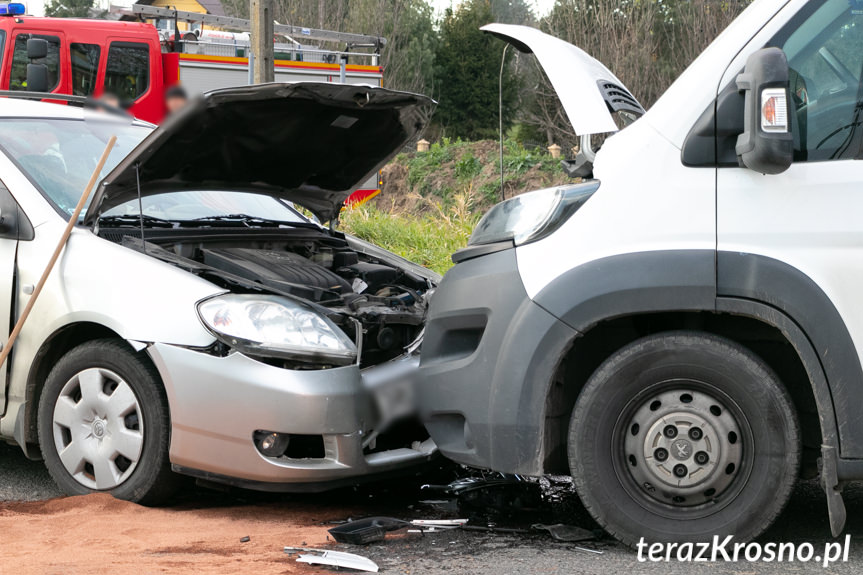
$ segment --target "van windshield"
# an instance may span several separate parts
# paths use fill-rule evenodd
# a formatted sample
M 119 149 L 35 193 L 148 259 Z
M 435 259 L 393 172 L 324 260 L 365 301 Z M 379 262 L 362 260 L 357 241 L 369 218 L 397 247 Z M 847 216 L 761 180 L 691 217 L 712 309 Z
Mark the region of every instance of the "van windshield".
M 56 209 L 67 218 L 72 214 L 111 136 L 116 135 L 117 141 L 100 175 L 100 179 L 106 175 L 141 141 L 151 132 L 152 128 L 144 125 L 119 122 L 115 119 L 74 119 L 0 118 L 0 150 L 18 166 L 31 182 Z

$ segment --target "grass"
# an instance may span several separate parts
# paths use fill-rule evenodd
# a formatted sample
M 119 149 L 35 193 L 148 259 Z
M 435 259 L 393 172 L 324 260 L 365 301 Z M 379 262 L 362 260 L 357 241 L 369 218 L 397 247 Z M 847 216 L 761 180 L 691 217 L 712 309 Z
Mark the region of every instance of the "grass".
M 468 238 L 483 213 L 500 201 L 499 154 L 497 142 L 489 141 L 472 142 L 445 138 L 432 144 L 427 152 L 400 153 L 392 162 L 404 168 L 405 178 L 384 191 L 390 198 L 404 201 L 377 202 L 344 212 L 340 219 L 342 229 L 442 274 L 452 266 L 450 255 L 466 245 Z M 567 182 L 559 162 L 542 149 L 525 147 L 515 140 L 507 139 L 504 144 L 505 183 L 508 195 Z
M 419 215 L 381 210 L 373 206 L 366 205 L 343 213 L 340 220 L 342 230 L 373 243 L 444 275 L 452 264 L 450 257 L 453 252 L 465 246 L 470 235 L 481 215 L 472 211 L 472 195 L 468 188 L 465 192 L 455 194 L 445 209 L 438 201 L 426 200 L 433 209 Z

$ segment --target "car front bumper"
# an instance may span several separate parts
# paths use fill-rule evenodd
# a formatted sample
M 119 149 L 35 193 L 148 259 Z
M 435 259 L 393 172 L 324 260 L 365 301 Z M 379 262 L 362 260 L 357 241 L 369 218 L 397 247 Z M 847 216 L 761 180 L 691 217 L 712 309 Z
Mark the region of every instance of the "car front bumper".
M 569 421 L 549 403 L 551 385 L 561 359 L 578 333 L 528 298 L 518 270 L 515 249 L 508 249 L 461 262 L 450 269 L 438 287 L 430 307 L 422 350 L 418 391 L 418 401 L 424 424 L 443 454 L 459 463 L 513 473 L 536 475 L 542 474 L 549 458 L 559 459 L 560 454 L 545 453 L 544 437 Z
M 411 393 L 418 362 L 416 356 L 406 356 L 382 365 L 360 370 L 357 366 L 305 371 L 289 370 L 265 364 L 239 353 L 219 357 L 188 348 L 156 343 L 147 348 L 166 386 L 172 424 L 170 459 L 175 470 L 202 478 L 270 491 L 318 491 L 363 480 L 376 475 L 401 472 L 428 461 L 437 451 L 431 440 L 405 438 L 404 447 L 382 451 L 373 451 L 373 433 L 389 420 L 404 415 L 413 401 Z M 264 456 L 252 439 L 258 430 L 319 438 L 323 446 L 322 456 L 298 458 Z

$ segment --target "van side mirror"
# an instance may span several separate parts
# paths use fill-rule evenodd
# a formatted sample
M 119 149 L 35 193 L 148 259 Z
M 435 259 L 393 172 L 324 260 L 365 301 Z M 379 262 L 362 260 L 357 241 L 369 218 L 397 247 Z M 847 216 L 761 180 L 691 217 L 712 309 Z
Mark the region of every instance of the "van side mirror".
M 48 41 L 41 38 L 29 38 L 26 45 L 27 57 L 32 61 L 27 64 L 26 77 L 27 90 L 33 92 L 47 92 L 49 87 L 48 72 L 48 67 L 44 62 L 40 63 L 34 61 L 47 58 L 48 48 Z
M 737 89 L 744 93 L 744 132 L 737 138 L 736 151 L 739 165 L 763 174 L 777 174 L 789 169 L 793 159 L 793 140 L 789 104 L 789 69 L 785 53 L 779 48 L 763 48 L 748 57 L 744 72 L 736 78 Z

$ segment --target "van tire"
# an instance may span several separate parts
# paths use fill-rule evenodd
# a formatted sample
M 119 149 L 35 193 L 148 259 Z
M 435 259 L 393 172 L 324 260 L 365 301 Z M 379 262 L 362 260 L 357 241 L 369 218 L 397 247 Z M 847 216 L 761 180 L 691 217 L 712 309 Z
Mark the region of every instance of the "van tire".
M 801 434 L 792 401 L 773 371 L 751 351 L 725 338 L 697 332 L 665 332 L 640 339 L 615 352 L 592 374 L 577 400 L 568 431 L 568 456 L 575 487 L 586 509 L 607 532 L 632 547 L 643 542 L 703 542 L 733 534 L 736 542 L 750 541 L 767 529 L 782 511 L 797 480 L 801 454 Z
M 157 371 L 143 352 L 134 352 L 126 342 L 113 339 L 87 341 L 66 353 L 53 368 L 47 378 L 40 397 L 38 412 L 38 432 L 41 451 L 47 468 L 60 489 L 68 495 L 82 495 L 95 492 L 108 492 L 117 498 L 145 505 L 160 505 L 171 498 L 179 484 L 179 478 L 171 472 L 169 460 L 170 418 L 166 395 Z M 60 451 L 67 453 L 66 464 L 61 458 Z

